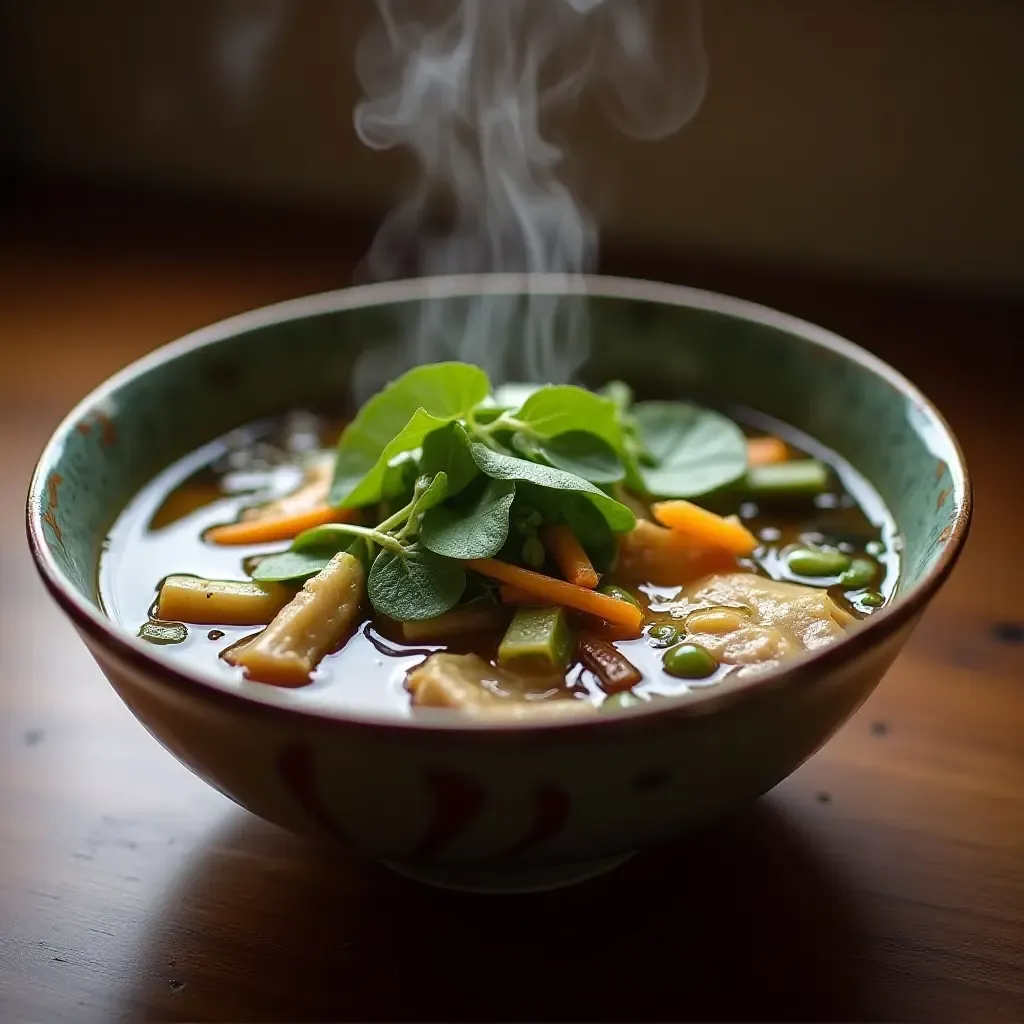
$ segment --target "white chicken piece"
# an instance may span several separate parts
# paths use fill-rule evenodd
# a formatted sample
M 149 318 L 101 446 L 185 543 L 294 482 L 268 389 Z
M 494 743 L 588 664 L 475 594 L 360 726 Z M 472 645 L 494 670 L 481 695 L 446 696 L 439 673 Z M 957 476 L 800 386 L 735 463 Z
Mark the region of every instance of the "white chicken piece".
M 657 606 L 657 610 L 683 622 L 686 629 L 686 641 L 706 648 L 720 663 L 737 666 L 737 672 L 743 674 L 766 671 L 787 658 L 823 647 L 838 640 L 854 619 L 823 590 L 805 585 L 778 581 L 749 573 L 738 572 L 706 577 L 684 588 L 676 598 Z
M 435 653 L 410 672 L 406 682 L 414 706 L 451 708 L 480 718 L 510 720 L 542 717 L 547 718 L 560 718 L 592 712 L 596 709 L 587 701 L 569 697 L 543 697 L 555 687 L 564 687 L 564 678 L 560 675 L 553 677 L 524 676 L 492 665 L 476 654 Z

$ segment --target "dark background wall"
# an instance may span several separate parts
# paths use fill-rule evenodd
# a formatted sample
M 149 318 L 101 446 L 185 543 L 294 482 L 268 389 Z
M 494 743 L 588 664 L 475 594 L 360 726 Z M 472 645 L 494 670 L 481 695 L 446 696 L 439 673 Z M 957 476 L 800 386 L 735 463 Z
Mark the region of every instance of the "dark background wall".
M 578 173 L 600 202 L 606 238 L 837 270 L 863 276 L 995 290 L 1015 290 L 1024 284 L 1024 82 L 1020 49 L 1024 33 L 1024 5 L 1006 0 L 706 0 L 703 12 L 712 79 L 699 115 L 682 133 L 660 144 L 636 143 L 614 132 L 594 107 L 584 107 L 567 127 Z M 23 168 L 104 176 L 110 180 L 155 183 L 378 217 L 399 195 L 411 167 L 403 154 L 368 152 L 354 135 L 351 112 L 359 94 L 353 70 L 353 48 L 375 10 L 367 0 L 14 0 L 2 9 L 6 73 L 6 146 Z M 234 92 L 224 71 L 226 49 L 243 38 L 266 41 L 256 75 Z M 668 0 L 663 31 L 669 39 L 683 8 Z

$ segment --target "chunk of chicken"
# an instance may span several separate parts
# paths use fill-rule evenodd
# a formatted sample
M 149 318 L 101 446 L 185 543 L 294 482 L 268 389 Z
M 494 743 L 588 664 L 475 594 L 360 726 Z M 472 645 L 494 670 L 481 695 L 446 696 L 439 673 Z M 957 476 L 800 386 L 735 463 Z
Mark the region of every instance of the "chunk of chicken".
M 707 577 L 683 589 L 677 598 L 656 608 L 685 623 L 688 641 L 704 646 L 722 663 L 736 666 L 744 674 L 765 671 L 787 658 L 828 645 L 841 637 L 854 618 L 837 605 L 824 590 L 800 584 L 776 581 L 750 573 L 735 572 Z
M 523 675 L 492 665 L 476 654 L 435 653 L 408 674 L 406 683 L 414 706 L 454 708 L 472 716 L 489 719 L 514 720 L 538 718 L 560 718 L 593 712 L 596 708 L 585 700 L 568 697 L 544 697 L 545 693 L 565 685 L 562 676 L 535 677 Z

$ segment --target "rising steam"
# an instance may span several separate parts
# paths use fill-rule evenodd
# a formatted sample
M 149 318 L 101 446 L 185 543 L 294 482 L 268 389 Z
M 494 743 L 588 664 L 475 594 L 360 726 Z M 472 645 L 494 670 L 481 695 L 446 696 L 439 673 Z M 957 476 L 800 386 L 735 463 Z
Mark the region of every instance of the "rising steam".
M 366 97 L 355 110 L 355 128 L 365 144 L 375 149 L 406 147 L 416 156 L 421 174 L 410 195 L 385 220 L 366 259 L 373 278 L 480 272 L 545 273 L 575 277 L 594 269 L 597 255 L 597 225 L 569 188 L 560 145 L 542 131 L 542 121 L 593 87 L 612 123 L 637 138 L 656 139 L 678 130 L 696 111 L 705 93 L 707 73 L 697 0 L 673 0 L 685 15 L 685 32 L 667 50 L 656 33 L 655 0 L 376 0 L 381 20 L 360 43 L 356 68 Z M 512 298 L 489 296 L 464 304 L 429 302 L 410 329 L 409 342 L 389 354 L 376 349 L 356 367 L 356 398 L 360 400 L 408 366 L 443 359 L 459 359 L 482 365 L 497 382 L 509 378 L 556 382 L 569 381 L 586 359 L 588 347 L 584 300 L 533 296 Z M 439 199 L 450 212 L 450 227 L 441 233 L 434 228 Z

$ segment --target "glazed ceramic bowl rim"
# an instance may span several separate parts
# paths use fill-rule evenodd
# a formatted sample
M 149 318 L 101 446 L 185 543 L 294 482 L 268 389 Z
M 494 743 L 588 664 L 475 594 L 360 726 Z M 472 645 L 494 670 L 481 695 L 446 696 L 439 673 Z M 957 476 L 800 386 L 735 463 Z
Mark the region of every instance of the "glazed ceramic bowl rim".
M 412 279 L 346 288 L 288 300 L 237 315 L 198 330 L 157 349 L 119 370 L 83 398 L 59 424 L 42 452 L 32 477 L 27 504 L 27 535 L 36 567 L 58 604 L 80 630 L 119 659 L 185 688 L 200 688 L 204 696 L 232 703 L 238 701 L 269 713 L 381 730 L 507 733 L 519 734 L 555 730 L 604 730 L 662 715 L 705 715 L 769 686 L 809 684 L 894 632 L 924 606 L 956 564 L 968 532 L 972 506 L 971 485 L 960 444 L 939 411 L 909 380 L 882 360 L 840 336 L 801 319 L 746 300 L 686 286 L 644 280 L 598 276 L 485 274 Z M 426 299 L 509 293 L 570 294 L 643 301 L 699 309 L 774 327 L 833 352 L 886 381 L 942 430 L 956 458 L 948 464 L 953 485 L 954 509 L 949 536 L 935 564 L 912 587 L 836 643 L 801 656 L 780 669 L 696 691 L 679 698 L 621 710 L 615 714 L 523 723 L 480 721 L 439 709 L 407 719 L 350 712 L 342 709 L 276 703 L 270 692 L 231 690 L 227 685 L 161 659 L 145 642 L 128 633 L 82 596 L 57 564 L 44 537 L 42 513 L 47 478 L 69 436 L 83 417 L 131 380 L 198 349 L 215 345 L 230 336 L 283 322 L 352 309 Z

